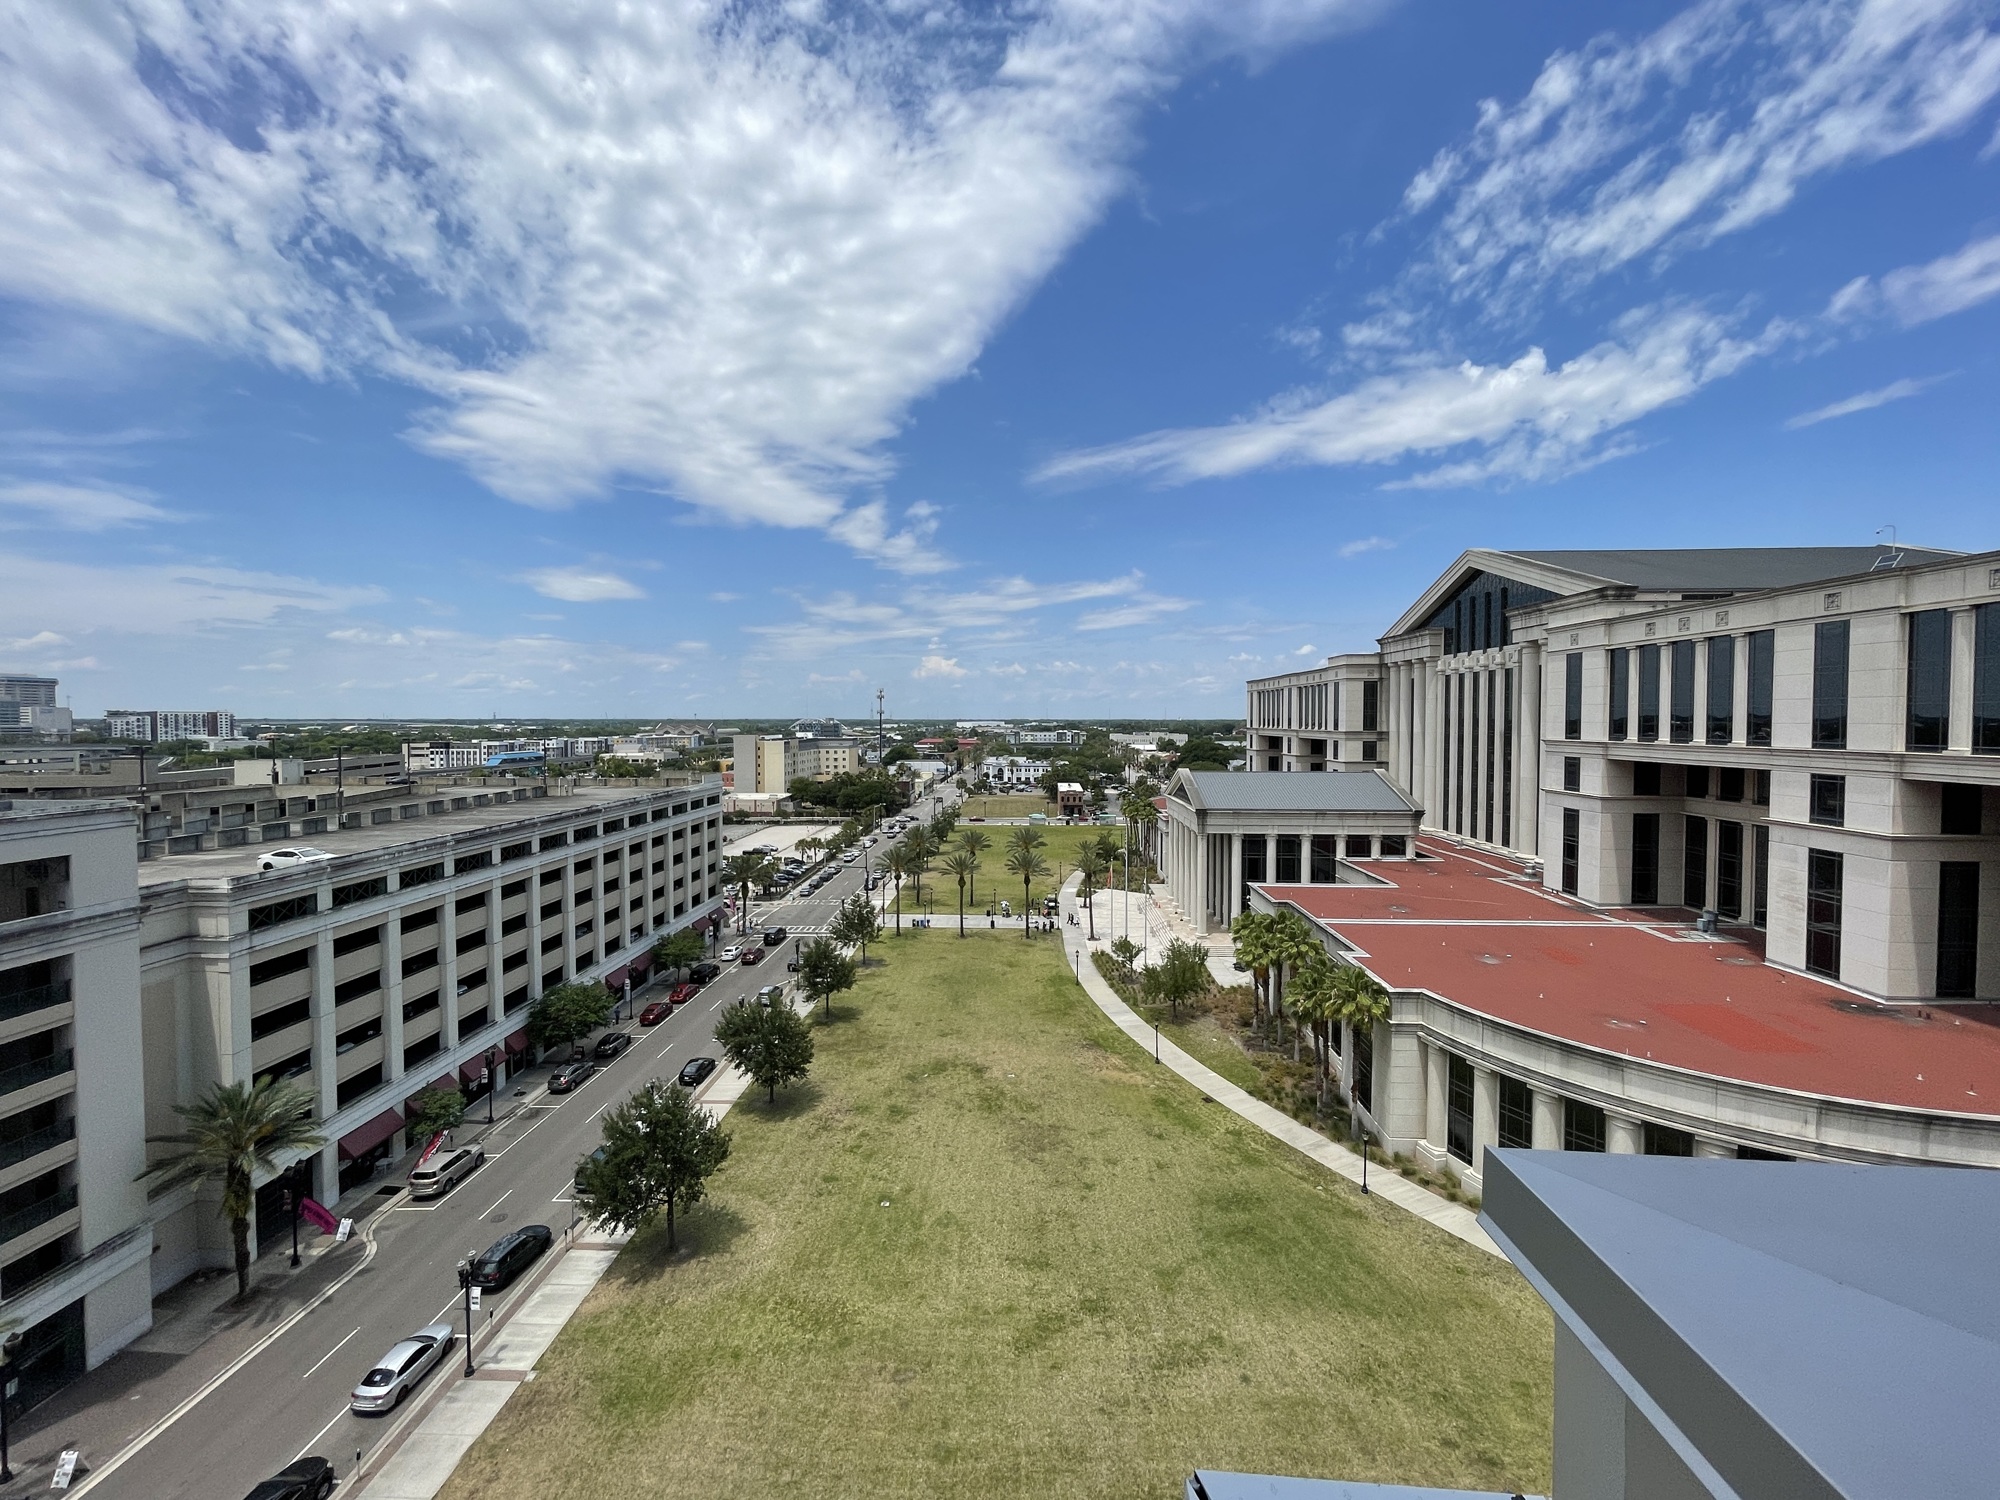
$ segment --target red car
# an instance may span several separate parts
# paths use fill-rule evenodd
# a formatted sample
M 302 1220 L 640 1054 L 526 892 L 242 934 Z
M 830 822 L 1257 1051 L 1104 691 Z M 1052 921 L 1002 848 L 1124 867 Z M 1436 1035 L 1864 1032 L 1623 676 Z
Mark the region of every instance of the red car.
M 666 1003 L 674 1007 L 682 1006 L 693 1000 L 698 995 L 700 987 L 692 983 L 684 983 L 675 987 L 671 992 Z
M 656 1025 L 667 1017 L 673 1009 L 673 1004 L 670 999 L 650 1003 L 643 1009 L 638 1018 L 641 1025 L 648 1026 Z
M 751 966 L 760 962 L 766 950 L 761 945 L 746 947 L 742 953 L 740 961 L 743 966 Z

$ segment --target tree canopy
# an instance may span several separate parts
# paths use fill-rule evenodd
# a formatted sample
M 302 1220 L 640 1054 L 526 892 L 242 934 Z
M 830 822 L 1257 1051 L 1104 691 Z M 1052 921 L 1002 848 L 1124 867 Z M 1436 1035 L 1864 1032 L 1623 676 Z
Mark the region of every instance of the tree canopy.
M 804 945 L 799 954 L 799 984 L 811 1003 L 824 1003 L 826 1019 L 832 1020 L 831 999 L 834 994 L 852 987 L 856 977 L 855 961 L 842 952 L 835 942 L 822 937 Z
M 705 955 L 707 944 L 695 928 L 684 928 L 679 931 L 664 935 L 655 942 L 653 950 L 655 962 L 668 970 L 682 970 L 699 961 Z
M 864 958 L 867 944 L 878 939 L 881 932 L 881 924 L 871 899 L 863 892 L 855 892 L 842 903 L 828 929 L 828 935 L 837 943 L 858 949 Z
M 581 1212 L 618 1230 L 641 1230 L 665 1214 L 669 1249 L 676 1248 L 675 1214 L 692 1208 L 705 1194 L 705 1181 L 727 1161 L 730 1138 L 688 1091 L 662 1080 L 653 1080 L 610 1109 L 604 1117 L 604 1156 L 587 1159 L 578 1169 L 575 1199 Z
M 615 1004 L 614 998 L 603 984 L 596 982 L 569 982 L 545 991 L 530 1008 L 526 1025 L 530 1042 L 544 1050 L 559 1046 L 573 1046 L 607 1021 Z
M 729 1061 L 750 1075 L 758 1085 L 766 1087 L 769 1100 L 774 1103 L 776 1087 L 806 1077 L 815 1049 L 810 1029 L 790 1006 L 781 1000 L 768 1006 L 754 1001 L 738 1001 L 725 1009 L 713 1033 Z

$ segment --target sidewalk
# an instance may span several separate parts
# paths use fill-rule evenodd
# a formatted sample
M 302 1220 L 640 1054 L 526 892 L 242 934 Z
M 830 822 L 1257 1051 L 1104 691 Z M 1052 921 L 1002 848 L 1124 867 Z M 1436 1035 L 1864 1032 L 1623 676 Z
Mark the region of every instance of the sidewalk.
M 1162 1037 L 1157 1042 L 1161 1063 L 1235 1114 L 1357 1185 L 1363 1176 L 1360 1156 L 1246 1092 Z M 1389 1169 L 1377 1166 L 1367 1174 L 1370 1193 L 1497 1257 L 1504 1255 L 1469 1209 L 1428 1192 Z M 1147 1052 L 1154 1050 L 1156 1034 L 1152 1026 L 1122 1001 L 1092 963 L 1086 927 L 1070 927 L 1065 920 L 1061 927 L 1066 953 L 1085 992 L 1112 1021 Z M 1164 948 L 1168 924 L 1149 898 L 1145 903 L 1157 952 Z M 1078 910 L 1075 877 L 1063 888 L 1063 913 Z M 1098 908 L 1098 948 L 1107 947 L 1111 937 L 1104 923 L 1105 908 Z M 1138 893 L 1131 893 L 1133 928 L 1138 929 Z M 1093 905 L 1109 896 L 1114 904 L 1123 893 L 1111 892 L 1095 895 Z M 1211 957 L 1211 972 L 1218 963 L 1228 962 Z M 1232 971 L 1228 983 L 1242 982 Z
M 379 1446 L 369 1465 L 386 1456 L 372 1474 L 368 1466 L 344 1479 L 342 1493 L 370 1500 L 432 1500 L 520 1385 L 536 1378 L 536 1365 L 612 1264 L 630 1237 L 582 1224 L 545 1278 L 475 1349 L 477 1374 L 452 1381 L 409 1429 Z M 731 1066 L 698 1096 L 712 1118 L 719 1121 L 751 1086 L 750 1076 Z

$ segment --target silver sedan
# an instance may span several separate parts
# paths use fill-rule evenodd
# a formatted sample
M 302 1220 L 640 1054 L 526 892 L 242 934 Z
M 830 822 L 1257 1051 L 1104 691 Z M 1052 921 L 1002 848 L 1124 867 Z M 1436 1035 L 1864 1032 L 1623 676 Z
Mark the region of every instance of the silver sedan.
M 420 1329 L 393 1347 L 380 1358 L 351 1394 L 351 1409 L 359 1414 L 392 1411 L 453 1344 L 456 1332 L 449 1323 L 437 1323 Z

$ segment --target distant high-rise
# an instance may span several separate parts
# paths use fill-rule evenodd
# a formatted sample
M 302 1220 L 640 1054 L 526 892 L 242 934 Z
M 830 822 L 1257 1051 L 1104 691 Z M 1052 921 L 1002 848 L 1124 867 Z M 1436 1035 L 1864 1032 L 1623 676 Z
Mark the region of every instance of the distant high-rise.
M 156 743 L 198 738 L 235 738 L 236 720 L 232 711 L 182 711 L 109 709 L 106 715 L 108 732 L 112 738 Z

